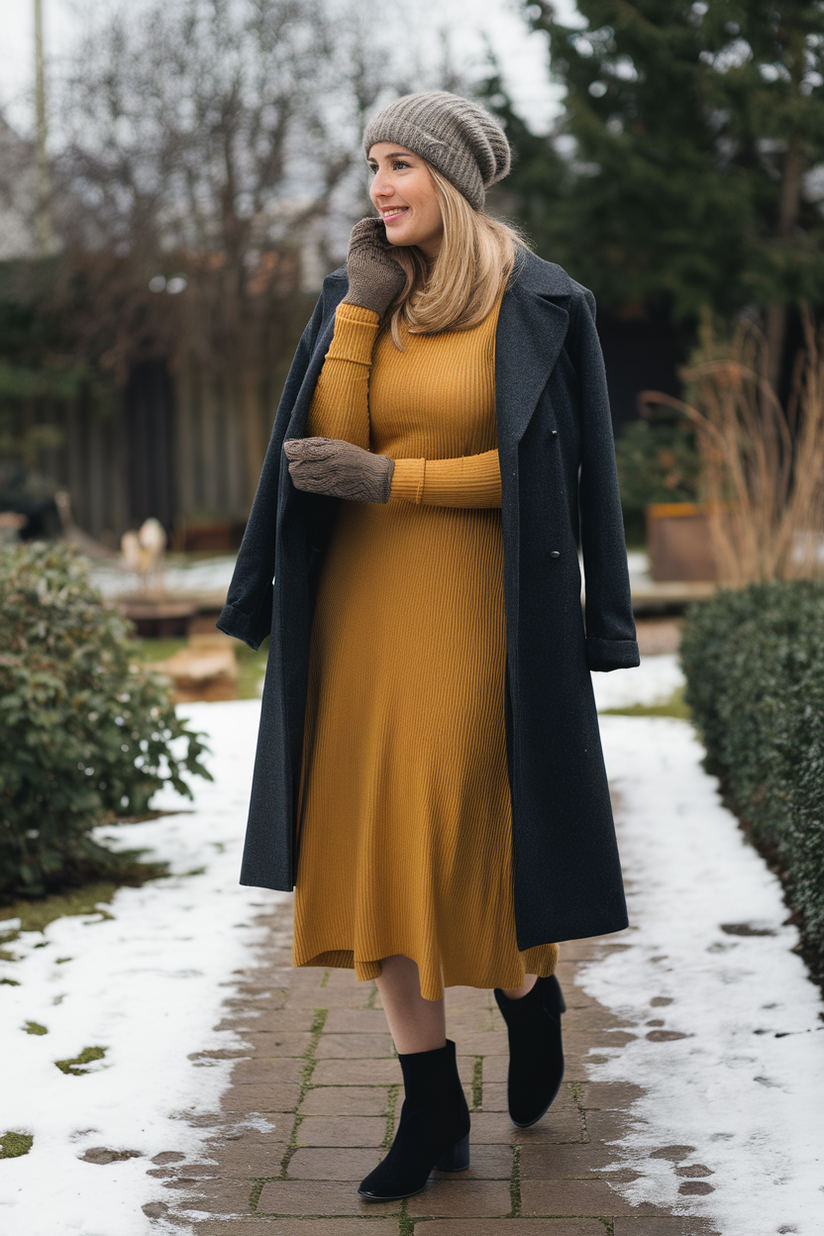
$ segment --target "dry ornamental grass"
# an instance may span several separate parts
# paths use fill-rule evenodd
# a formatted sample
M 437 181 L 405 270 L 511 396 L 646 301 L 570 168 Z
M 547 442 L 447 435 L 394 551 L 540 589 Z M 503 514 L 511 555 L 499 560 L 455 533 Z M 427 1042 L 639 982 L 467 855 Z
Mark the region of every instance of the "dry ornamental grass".
M 802 306 L 804 345 L 797 355 L 786 409 L 768 379 L 768 351 L 765 338 L 751 322 L 740 322 L 731 341 L 716 344 L 707 326 L 694 362 L 681 373 L 688 389 L 683 401 L 653 390 L 640 393 L 639 401 L 647 416 L 656 406 L 676 409 L 694 424 L 701 463 L 701 482 L 721 583 L 734 587 L 776 579 L 814 578 L 824 576 L 824 330 L 817 331 L 809 310 Z

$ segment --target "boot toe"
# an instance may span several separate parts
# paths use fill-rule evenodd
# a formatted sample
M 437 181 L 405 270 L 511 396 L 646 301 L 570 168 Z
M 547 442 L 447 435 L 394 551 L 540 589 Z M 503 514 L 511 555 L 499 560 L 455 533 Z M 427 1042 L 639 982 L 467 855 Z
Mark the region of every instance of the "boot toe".
M 367 1185 L 368 1176 L 362 1183 L 357 1192 L 362 1199 L 368 1202 L 381 1202 L 396 1201 L 411 1197 L 423 1191 L 426 1186 L 427 1180 L 419 1186 L 408 1191 L 404 1191 L 399 1193 L 387 1193 L 373 1192 L 363 1186 Z
M 531 1112 L 518 1110 L 514 1111 L 510 1108 L 509 1115 L 512 1122 L 516 1127 L 524 1129 L 531 1127 L 539 1121 L 546 1113 L 551 1105 L 551 1101 L 537 1112 Z

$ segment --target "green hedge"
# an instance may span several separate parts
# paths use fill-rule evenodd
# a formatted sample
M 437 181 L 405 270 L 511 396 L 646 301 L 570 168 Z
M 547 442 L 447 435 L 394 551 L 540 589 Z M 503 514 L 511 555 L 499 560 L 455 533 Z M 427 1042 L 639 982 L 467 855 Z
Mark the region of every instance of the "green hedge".
M 707 750 L 706 767 L 719 777 L 736 813 L 751 828 L 754 840 L 777 858 L 792 906 L 803 913 L 806 942 L 820 953 L 824 946 L 824 583 L 802 581 L 752 585 L 740 591 L 722 591 L 710 602 L 694 607 L 687 617 L 680 654 L 687 680 L 686 699 Z
M 183 771 L 208 776 L 199 759 L 204 748 L 197 735 L 178 720 L 166 689 L 133 662 L 126 621 L 104 605 L 101 595 L 89 585 L 85 565 L 72 551 L 58 544 L 35 544 L 0 552 L 0 897 L 37 896 L 116 868 L 117 858 L 91 838 L 93 827 L 114 816 L 144 814 L 155 791 L 167 782 L 191 798 Z

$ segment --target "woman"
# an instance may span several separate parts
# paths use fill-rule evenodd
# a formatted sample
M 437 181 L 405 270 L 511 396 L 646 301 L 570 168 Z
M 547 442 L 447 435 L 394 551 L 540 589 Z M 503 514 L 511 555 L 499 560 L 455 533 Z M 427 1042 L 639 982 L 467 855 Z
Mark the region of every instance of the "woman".
M 359 979 L 377 982 L 404 1076 L 405 1100 L 394 1146 L 358 1190 L 368 1200 L 398 1199 L 422 1190 L 433 1166 L 457 1171 L 468 1165 L 469 1116 L 444 1020 L 443 987 L 460 984 L 492 988 L 510 1031 L 509 1115 L 521 1127 L 540 1119 L 557 1093 L 563 1070 L 556 940 L 621 930 L 627 919 L 589 671 L 637 665 L 609 412 L 591 294 L 524 248 L 510 229 L 483 214 L 484 190 L 508 173 L 506 136 L 480 106 L 442 91 L 397 99 L 371 120 L 364 141 L 377 217 L 353 228 L 346 268 L 329 276 L 290 372 L 220 628 L 256 646 L 272 631 L 242 882 L 295 891 L 295 965 L 353 966 Z M 586 569 L 586 625 L 580 606 L 579 539 Z

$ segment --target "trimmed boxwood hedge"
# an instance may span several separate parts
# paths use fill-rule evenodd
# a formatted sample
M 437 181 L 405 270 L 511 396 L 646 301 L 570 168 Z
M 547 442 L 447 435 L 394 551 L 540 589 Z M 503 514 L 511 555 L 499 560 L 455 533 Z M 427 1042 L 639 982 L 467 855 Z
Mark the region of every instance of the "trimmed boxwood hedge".
M 178 720 L 166 688 L 132 661 L 128 625 L 89 584 L 83 560 L 62 544 L 35 544 L 0 551 L 0 901 L 40 895 L 115 871 L 124 862 L 91 837 L 95 826 L 116 816 L 145 814 L 152 796 L 166 781 L 191 798 L 183 772 L 209 776 L 199 759 L 204 749 L 199 736 Z
M 686 619 L 680 654 L 687 681 L 686 699 L 707 750 L 706 767 L 720 779 L 728 800 L 747 828 L 754 842 L 774 860 L 785 883 L 788 902 L 802 914 L 805 943 L 814 950 L 820 963 L 824 953 L 824 582 L 796 581 L 755 584 L 739 591 L 722 591 L 711 601 L 692 608 Z

